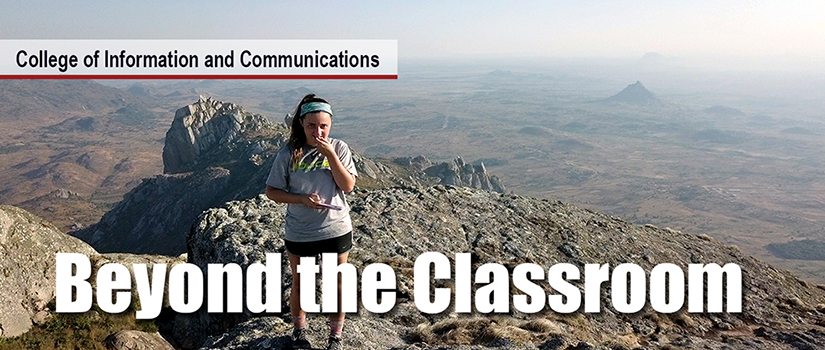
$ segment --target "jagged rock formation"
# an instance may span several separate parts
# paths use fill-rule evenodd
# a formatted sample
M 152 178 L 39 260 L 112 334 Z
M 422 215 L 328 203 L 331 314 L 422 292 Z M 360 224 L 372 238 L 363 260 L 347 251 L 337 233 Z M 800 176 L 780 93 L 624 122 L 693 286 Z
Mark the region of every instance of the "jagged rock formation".
M 451 162 L 442 163 L 428 167 L 424 171 L 427 175 L 435 177 L 440 179 L 442 184 L 453 186 L 464 186 L 503 193 L 506 193 L 504 186 L 498 178 L 494 175 L 490 175 L 486 172 L 486 168 L 482 161 L 475 165 L 467 163 L 459 156 Z
M 423 155 L 420 155 L 415 157 L 402 157 L 394 159 L 393 162 L 397 164 L 415 169 L 419 171 L 423 171 L 433 165 L 433 163 Z
M 164 173 L 179 173 L 197 169 L 199 165 L 208 164 L 213 162 L 199 159 L 204 154 L 220 146 L 228 146 L 235 140 L 245 133 L 274 127 L 268 120 L 260 115 L 248 113 L 239 106 L 231 103 L 226 103 L 202 96 L 196 103 L 177 110 L 171 126 L 166 135 L 163 155 Z
M 616 102 L 642 106 L 645 105 L 651 105 L 661 103 L 654 94 L 645 88 L 643 84 L 638 80 L 636 83 L 627 85 L 627 87 L 617 94 L 605 99 L 606 102 Z
M 441 185 L 430 187 L 397 187 L 370 191 L 358 190 L 349 196 L 354 224 L 354 247 L 348 260 L 360 269 L 375 261 L 391 265 L 398 275 L 397 306 L 388 314 L 372 314 L 363 310 L 347 317 L 345 348 L 435 349 L 445 345 L 458 348 L 495 347 L 509 349 L 534 349 L 597 348 L 601 349 L 664 348 L 752 349 L 819 348 L 825 343 L 825 291 L 741 253 L 737 248 L 723 245 L 710 238 L 651 226 L 641 226 L 559 202 Z M 523 314 L 511 308 L 510 314 L 432 315 L 420 313 L 413 303 L 412 265 L 417 256 L 428 251 L 442 252 L 450 257 L 459 252 L 472 253 L 473 269 L 485 263 L 499 263 L 511 268 L 520 263 L 535 263 L 545 268 L 563 262 L 581 266 L 588 263 L 610 264 L 611 269 L 621 263 L 636 263 L 648 272 L 658 263 L 673 263 L 685 269 L 692 263 L 737 263 L 743 270 L 743 313 L 659 313 L 648 306 L 636 314 L 621 314 L 612 308 L 608 286 L 602 287 L 602 313 L 557 314 L 549 310 L 535 314 Z M 261 261 L 265 253 L 283 251 L 281 227 L 283 208 L 261 196 L 250 200 L 228 203 L 222 208 L 211 209 L 201 214 L 188 239 L 189 261 L 198 264 L 236 262 L 244 266 Z M 248 348 L 284 345 L 289 333 L 287 309 L 283 314 L 264 318 L 238 318 L 236 327 L 214 327 L 202 346 L 206 349 Z M 310 320 L 312 341 L 321 342 L 326 331 L 321 316 Z M 452 285 L 449 280 L 438 287 Z M 581 280 L 572 283 L 582 288 Z
M 404 158 L 400 158 L 391 160 L 385 159 L 370 159 L 354 152 L 353 157 L 359 176 L 356 186 L 360 188 L 381 188 L 396 185 L 415 185 L 420 186 L 433 185 L 438 183 L 439 179 L 431 177 L 424 173 L 422 164 L 430 165 L 431 163 L 425 157 L 421 156 L 415 157 L 416 161 L 410 162 L 404 162 Z M 423 163 L 417 162 L 417 160 L 423 160 Z
M 41 324 L 49 315 L 47 304 L 55 297 L 55 254 L 59 252 L 75 252 L 93 256 L 98 255 L 96 251 L 82 241 L 62 233 L 59 229 L 22 209 L 6 205 L 0 205 L 0 277 L 0 337 L 13 337 L 26 332 L 35 324 Z

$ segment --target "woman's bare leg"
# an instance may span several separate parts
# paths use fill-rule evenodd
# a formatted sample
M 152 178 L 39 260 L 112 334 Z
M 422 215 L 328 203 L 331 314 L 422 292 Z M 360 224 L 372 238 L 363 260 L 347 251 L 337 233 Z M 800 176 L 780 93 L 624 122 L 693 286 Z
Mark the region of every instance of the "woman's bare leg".
M 340 337 L 343 329 L 345 314 L 342 310 L 342 279 L 337 279 L 338 297 L 338 312 L 329 315 L 330 331 L 331 335 Z M 338 265 L 346 263 L 348 256 L 348 252 L 338 255 Z
M 303 328 L 306 324 L 306 313 L 300 308 L 300 276 L 297 272 L 297 269 L 300 262 L 300 257 L 287 251 L 289 261 L 292 274 L 292 278 L 291 291 L 289 303 L 290 307 L 290 311 L 292 318 L 294 327 L 299 328 Z

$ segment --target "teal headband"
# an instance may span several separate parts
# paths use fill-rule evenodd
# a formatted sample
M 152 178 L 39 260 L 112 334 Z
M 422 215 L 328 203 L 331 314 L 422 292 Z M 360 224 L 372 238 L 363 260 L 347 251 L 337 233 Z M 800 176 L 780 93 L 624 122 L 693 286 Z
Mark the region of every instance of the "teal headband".
M 329 113 L 331 117 L 333 114 L 331 107 L 328 103 L 320 102 L 312 102 L 301 105 L 300 116 L 303 116 L 308 113 L 322 111 Z

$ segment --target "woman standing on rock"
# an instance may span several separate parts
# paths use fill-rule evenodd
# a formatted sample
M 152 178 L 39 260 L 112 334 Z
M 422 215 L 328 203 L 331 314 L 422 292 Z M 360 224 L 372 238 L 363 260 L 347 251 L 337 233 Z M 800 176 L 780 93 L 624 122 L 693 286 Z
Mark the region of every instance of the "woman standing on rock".
M 287 145 L 278 152 L 267 181 L 266 195 L 275 202 L 288 203 L 285 218 L 285 244 L 293 277 L 290 298 L 290 309 L 294 327 L 292 336 L 293 348 L 310 348 L 305 334 L 306 314 L 300 307 L 300 280 L 297 268 L 301 257 L 311 257 L 323 253 L 338 253 L 338 264 L 345 263 L 352 244 L 352 227 L 347 203 L 343 194 L 353 189 L 357 175 L 351 153 L 346 143 L 329 137 L 333 114 L 330 104 L 325 100 L 310 94 L 303 97 L 296 110 L 291 125 L 291 132 Z M 327 349 L 342 349 L 341 338 L 344 316 L 339 302 L 339 312 L 329 316 L 330 336 Z M 338 284 L 339 301 L 341 292 L 341 280 Z

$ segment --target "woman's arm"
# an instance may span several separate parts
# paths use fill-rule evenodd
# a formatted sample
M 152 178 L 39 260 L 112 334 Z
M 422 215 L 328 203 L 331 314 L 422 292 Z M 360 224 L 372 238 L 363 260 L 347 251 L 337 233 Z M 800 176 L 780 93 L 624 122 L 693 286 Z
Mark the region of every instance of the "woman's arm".
M 315 193 L 304 195 L 289 193 L 280 189 L 267 185 L 266 188 L 266 196 L 272 200 L 281 203 L 288 203 L 301 204 L 314 209 L 318 209 L 323 208 L 317 204 L 322 202 L 321 198 Z
M 328 158 L 333 177 L 336 184 L 343 192 L 348 193 L 352 191 L 354 187 L 356 180 L 355 176 L 350 173 L 344 166 L 339 159 L 333 152 L 333 156 Z

